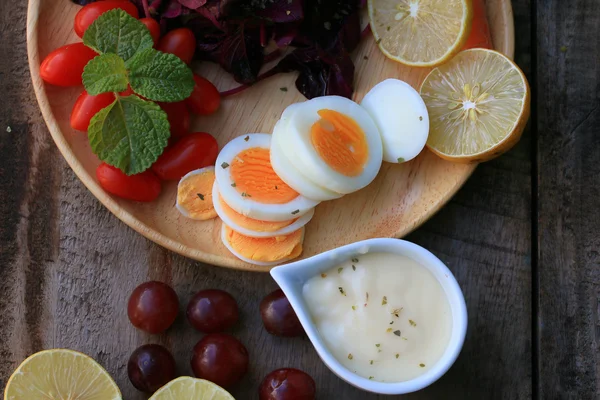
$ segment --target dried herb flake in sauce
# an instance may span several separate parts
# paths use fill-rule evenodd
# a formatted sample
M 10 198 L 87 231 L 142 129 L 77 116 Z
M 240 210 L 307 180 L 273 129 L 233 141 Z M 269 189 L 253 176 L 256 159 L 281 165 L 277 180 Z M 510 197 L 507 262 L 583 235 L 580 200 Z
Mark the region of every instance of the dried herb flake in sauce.
M 326 278 L 327 276 L 327 274 L 323 273 L 321 275 L 322 278 Z
M 359 259 L 355 257 L 354 257 L 350 260 L 354 263 L 358 263 L 359 261 Z
M 370 365 L 373 365 L 373 362 L 375 361 L 371 360 L 370 361 Z
M 396 358 L 397 360 L 399 358 L 399 354 L 397 352 L 395 356 Z
M 343 271 L 343 267 L 339 267 L 341 268 L 338 268 L 338 274 L 339 274 Z
M 229 167 L 229 164 L 227 162 L 223 162 L 221 165 L 222 168 L 225 169 Z
M 197 193 L 198 198 L 203 201 L 205 200 L 205 196 L 203 194 L 199 193 Z
M 401 332 L 400 330 L 396 330 L 395 332 L 394 330 L 394 335 L 398 336 L 399 337 L 401 336 Z
M 343 296 L 346 296 L 346 294 L 343 288 L 341 287 L 338 288 L 340 292 Z
M 350 353 L 349 353 L 347 358 L 350 360 L 354 359 L 353 358 L 353 355 Z
M 422 368 L 426 367 L 425 366 L 425 364 L 421 363 L 418 365 Z
M 357 266 L 353 265 L 352 266 L 353 271 L 356 271 L 356 267 Z
M 386 305 L 387 303 L 387 297 L 385 296 L 383 296 L 382 303 L 382 305 Z
M 418 325 L 411 319 L 409 319 L 409 322 L 411 326 L 415 327 Z

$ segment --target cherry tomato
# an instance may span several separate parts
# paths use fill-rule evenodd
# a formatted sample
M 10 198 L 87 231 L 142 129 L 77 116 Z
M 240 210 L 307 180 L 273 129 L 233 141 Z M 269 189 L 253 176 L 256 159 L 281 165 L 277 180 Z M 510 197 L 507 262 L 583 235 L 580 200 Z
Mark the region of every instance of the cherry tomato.
M 155 19 L 151 18 L 143 18 L 139 20 L 149 29 L 147 30 L 149 30 L 154 42 L 154 46 L 156 47 L 161 35 L 161 29 L 159 24 Z
M 485 4 L 484 0 L 472 0 L 473 12 L 473 19 L 471 32 L 463 49 L 464 50 L 474 48 L 483 48 L 492 49 L 493 47 L 486 12 Z
M 79 37 L 82 37 L 89 26 L 101 15 L 105 12 L 114 9 L 121 9 L 123 10 L 133 17 L 137 19 L 139 16 L 137 8 L 134 4 L 127 0 L 103 0 L 105 1 L 94 2 L 83 7 L 76 15 L 74 25 L 74 30 Z
M 205 333 L 214 333 L 224 331 L 230 328 L 237 322 L 239 315 L 237 302 L 230 294 L 222 290 L 213 289 L 199 291 L 190 301 L 188 305 L 186 314 L 191 325 L 199 331 Z
M 128 176 L 117 168 L 102 162 L 97 169 L 96 174 L 99 182 L 103 189 L 112 194 L 127 199 L 143 202 L 150 202 L 156 199 L 161 191 L 161 183 L 157 176 L 149 170 L 139 174 Z
M 159 103 L 160 107 L 166 112 L 170 126 L 171 137 L 179 138 L 189 133 L 190 121 L 190 114 L 184 102 L 178 102 L 176 103 Z
M 218 145 L 214 137 L 207 133 L 200 132 L 189 134 L 181 138 L 172 146 L 167 148 L 164 152 L 153 165 L 152 169 L 158 177 L 164 180 L 178 180 L 191 171 L 209 166 L 214 165 L 218 154 Z
M 82 84 L 82 77 L 83 69 L 89 61 L 98 55 L 95 51 L 86 46 L 81 42 L 63 46 L 50 53 L 43 61 L 40 67 L 40 75 L 45 82 L 58 86 L 76 86 Z
M 206 336 L 196 344 L 193 350 L 191 365 L 194 375 L 199 378 L 211 381 L 222 387 L 227 387 L 239 382 L 246 373 L 248 369 L 249 358 L 247 350 L 244 345 L 231 335 L 220 333 L 213 333 Z
M 201 115 L 209 115 L 217 111 L 220 105 L 220 94 L 216 87 L 208 80 L 198 75 L 194 74 L 195 86 L 191 95 L 185 101 L 187 105 L 194 114 Z
M 177 317 L 179 306 L 179 302 L 176 292 L 169 286 L 162 282 L 154 281 L 150 281 L 142 284 L 135 288 L 129 299 L 127 310 L 130 321 L 136 328 L 155 334 L 160 333 L 168 329 L 173 323 Z
M 146 344 L 136 349 L 130 357 L 127 367 L 128 376 L 132 384 L 140 391 L 151 394 L 170 381 L 176 378 L 176 363 L 171 353 L 165 348 L 157 344 Z
M 314 400 L 316 396 L 316 385 L 311 376 L 300 370 L 291 368 L 286 368 L 273 371 L 265 377 L 259 388 L 259 400 Z
M 191 62 L 195 52 L 196 46 L 196 40 L 192 31 L 187 28 L 181 28 L 170 31 L 161 38 L 157 47 L 157 50 L 167 53 L 174 54 L 187 64 Z
M 73 129 L 86 132 L 88 128 L 90 121 L 95 114 L 115 101 L 115 97 L 113 93 L 104 93 L 94 96 L 89 94 L 84 90 L 78 98 L 74 105 L 70 119 L 70 124 Z
M 304 330 L 287 298 L 281 289 L 278 289 L 266 296 L 260 303 L 260 312 L 266 331 L 273 335 L 289 337 L 299 336 L 303 334 Z
M 130 85 L 128 85 L 128 88 L 124 91 L 119 93 L 120 96 L 125 97 L 129 96 L 133 94 L 134 94 L 133 90 L 132 90 Z

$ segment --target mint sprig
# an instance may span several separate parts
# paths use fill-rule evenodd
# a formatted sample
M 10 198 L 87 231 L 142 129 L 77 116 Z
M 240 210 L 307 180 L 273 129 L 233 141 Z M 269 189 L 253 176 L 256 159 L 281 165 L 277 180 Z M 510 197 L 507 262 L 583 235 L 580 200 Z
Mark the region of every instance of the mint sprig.
M 84 33 L 83 40 L 84 44 L 101 54 L 106 53 L 118 54 L 125 62 L 142 50 L 153 48 L 153 40 L 149 31 L 141 22 L 120 9 L 115 9 L 104 13 L 93 22 Z
M 91 120 L 88 130 L 88 135 L 92 151 L 103 161 L 120 169 L 128 175 L 140 173 L 149 168 L 163 152 L 170 135 L 170 126 L 166 114 L 157 104 L 134 95 L 122 97 L 117 93 L 126 90 L 129 85 L 136 94 L 150 100 L 168 102 L 181 101 L 190 96 L 195 84 L 192 72 L 186 64 L 174 55 L 163 53 L 153 49 L 153 40 L 146 26 L 119 8 L 103 13 L 86 31 L 83 38 L 84 44 L 101 54 L 86 64 L 82 78 L 86 90 L 91 96 L 114 91 L 116 100 L 112 104 L 98 112 Z
M 138 53 L 127 63 L 130 70 L 129 77 L 132 89 L 144 97 L 152 100 L 166 102 L 174 102 L 181 101 L 190 96 L 195 84 L 192 71 L 176 55 L 159 52 L 153 49 L 147 49 Z
M 170 136 L 167 115 L 159 106 L 152 102 L 143 100 L 136 96 L 118 97 L 113 103 L 99 112 L 91 119 L 88 131 L 88 136 L 92 150 L 100 159 L 130 175 L 140 173 L 149 168 L 163 152 Z
M 120 92 L 126 90 L 128 85 L 128 80 L 127 71 L 125 67 L 125 63 L 120 57 L 115 54 L 103 54 L 94 58 L 86 65 L 82 76 L 83 82 L 87 92 L 92 95 L 96 95 L 108 92 Z

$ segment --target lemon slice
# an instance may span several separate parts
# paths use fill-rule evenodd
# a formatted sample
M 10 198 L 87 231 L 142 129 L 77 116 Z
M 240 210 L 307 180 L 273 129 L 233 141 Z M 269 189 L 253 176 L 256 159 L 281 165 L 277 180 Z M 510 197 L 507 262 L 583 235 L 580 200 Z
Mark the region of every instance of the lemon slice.
M 207 400 L 235 400 L 234 397 L 221 387 L 209 381 L 190 377 L 180 377 L 168 383 L 151 396 L 149 400 L 186 400 L 190 399 Z
M 448 63 L 435 69 L 425 78 L 420 91 L 429 113 L 430 129 L 427 145 L 432 151 L 442 158 L 457 162 L 472 163 L 487 161 L 507 151 L 519 141 L 530 114 L 530 92 L 526 77 L 516 64 L 505 56 L 493 50 L 481 49 L 472 49 L 460 53 Z
M 418 67 L 432 67 L 442 64 L 459 52 L 466 42 L 470 33 L 473 13 L 471 4 L 471 0 L 368 0 L 368 7 L 371 29 L 380 48 L 387 57 L 406 65 Z
M 5 389 L 4 400 L 39 400 L 54 399 L 83 400 L 121 400 L 122 396 L 117 386 L 110 376 L 96 361 L 84 354 L 70 350 L 57 349 L 38 352 L 25 360 L 11 376 Z

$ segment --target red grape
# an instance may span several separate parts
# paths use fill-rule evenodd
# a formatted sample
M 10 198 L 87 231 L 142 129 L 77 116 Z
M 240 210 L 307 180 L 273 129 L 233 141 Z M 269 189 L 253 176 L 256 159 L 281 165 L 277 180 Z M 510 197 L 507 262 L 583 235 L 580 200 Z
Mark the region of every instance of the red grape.
M 267 375 L 261 384 L 259 390 L 259 400 L 314 400 L 316 395 L 316 386 L 314 381 L 311 376 L 300 370 L 289 368 L 275 370 Z
M 176 364 L 174 359 L 170 352 L 162 346 L 155 344 L 148 344 L 140 347 L 133 352 L 129 360 L 127 367 L 128 375 L 131 382 L 138 390 L 148 393 L 153 393 L 161 387 L 176 377 Z
M 200 332 L 209 333 L 213 333 L 225 331 L 234 325 L 237 321 L 239 316 L 237 303 L 233 297 L 225 291 L 214 289 L 199 291 L 190 301 L 187 308 L 187 317 L 192 326 Z
M 302 335 L 304 331 L 302 326 L 288 300 L 282 290 L 278 289 L 265 297 L 261 302 L 260 307 L 260 311 L 263 322 L 266 329 L 270 334 L 289 337 L 298 336 Z
M 171 326 L 175 320 L 178 312 L 179 306 L 177 295 L 173 289 L 164 283 L 155 281 L 151 281 L 142 284 L 135 289 L 132 293 L 128 303 L 128 315 L 131 322 L 134 326 L 147 332 L 155 334 L 163 332 Z
M 240 381 L 246 373 L 248 369 L 249 358 L 248 353 L 244 345 L 231 335 L 220 333 L 207 335 L 197 343 L 193 350 L 193 354 L 191 360 L 191 366 L 195 376 L 204 379 L 211 381 L 222 387 L 228 387 Z

